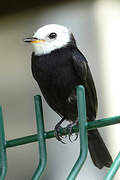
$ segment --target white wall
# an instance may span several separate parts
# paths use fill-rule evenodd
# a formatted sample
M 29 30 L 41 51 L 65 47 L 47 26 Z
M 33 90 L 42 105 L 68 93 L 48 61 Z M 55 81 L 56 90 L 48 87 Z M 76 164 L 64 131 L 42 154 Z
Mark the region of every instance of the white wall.
M 120 115 L 120 92 L 120 82 L 119 84 L 120 78 L 120 44 L 119 46 L 120 40 L 120 2 L 116 1 L 109 1 L 111 2 L 105 1 L 100 1 L 99 3 L 95 4 L 94 8 L 96 13 L 96 20 L 98 29 L 99 45 L 99 49 L 101 61 L 101 69 L 102 67 L 101 79 L 103 79 L 103 92 L 105 97 L 104 102 L 105 108 L 105 112 L 104 116 L 109 117 L 116 116 Z M 120 134 L 120 126 L 119 124 L 110 127 L 104 130 L 103 134 L 104 134 L 106 142 L 107 142 L 114 158 L 116 157 L 120 150 L 120 144 L 119 140 Z M 115 179 L 119 179 L 120 177 L 120 170 L 116 174 Z
M 85 5 L 80 3 L 72 4 L 64 4 L 64 5 L 47 8 L 40 8 L 12 15 L 8 17 L 4 17 L 0 19 L 0 96 L 0 102 L 3 107 L 5 125 L 6 137 L 8 139 L 34 134 L 36 131 L 34 107 L 33 96 L 40 93 L 38 86 L 31 74 L 31 65 L 30 58 L 32 49 L 31 46 L 23 43 L 23 38 L 26 37 L 31 36 L 34 31 L 40 26 L 50 23 L 55 23 L 65 25 L 71 28 L 77 40 L 77 44 L 88 60 L 96 83 L 99 101 L 99 110 L 98 117 L 103 117 L 107 111 L 107 94 L 108 86 L 105 86 L 104 79 L 107 81 L 103 74 L 103 57 L 105 53 L 104 49 L 104 45 L 107 40 L 104 36 L 103 28 L 101 25 L 103 17 L 100 17 L 101 7 L 101 2 L 96 4 L 91 4 Z M 65 180 L 77 158 L 79 153 L 79 140 L 72 144 L 68 142 L 65 146 L 53 139 L 47 141 L 47 147 L 48 157 L 47 168 L 41 179 L 44 180 Z M 7 180 L 22 180 L 30 180 L 38 163 L 38 150 L 37 143 L 27 145 L 13 148 L 7 150 L 8 154 L 8 169 Z M 98 170 L 93 164 L 88 154 L 87 160 L 80 173 L 78 179 L 83 179 L 87 180 L 91 178 L 93 180 L 100 180 L 104 179 L 107 169 Z M 52 130 L 60 118 L 44 103 L 43 105 L 44 109 L 44 113 L 46 130 Z M 106 133 L 108 128 L 101 132 L 105 137 L 106 143 L 110 148 L 112 153 L 111 143 Z M 109 113 L 106 115 L 114 115 Z M 104 37 L 103 42 L 101 39 Z

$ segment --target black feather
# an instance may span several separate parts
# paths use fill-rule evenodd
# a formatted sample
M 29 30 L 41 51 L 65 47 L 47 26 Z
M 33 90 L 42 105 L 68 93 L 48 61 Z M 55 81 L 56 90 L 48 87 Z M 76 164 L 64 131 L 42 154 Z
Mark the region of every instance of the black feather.
M 38 56 L 33 53 L 32 56 L 32 71 L 33 75 L 37 82 L 40 88 L 42 93 L 50 107 L 62 117 L 66 117 L 66 120 L 75 122 L 78 116 L 77 108 L 76 93 L 76 85 L 83 85 L 85 88 L 87 112 L 87 117 L 88 121 L 93 121 L 96 117 L 98 103 L 97 102 L 97 98 L 96 91 L 92 76 L 89 68 L 88 63 L 83 54 L 77 49 L 76 44 L 74 39 L 73 43 L 70 43 L 65 47 L 55 50 L 48 54 L 44 55 Z M 94 163 L 98 168 L 102 168 L 104 166 L 110 166 L 112 162 L 112 159 L 104 143 L 97 130 L 93 130 L 88 133 L 89 147 L 92 159 Z

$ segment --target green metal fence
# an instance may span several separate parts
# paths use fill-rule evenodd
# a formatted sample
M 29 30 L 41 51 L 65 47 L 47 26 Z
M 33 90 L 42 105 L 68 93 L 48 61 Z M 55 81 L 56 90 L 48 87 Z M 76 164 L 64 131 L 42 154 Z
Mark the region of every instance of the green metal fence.
M 39 180 L 46 166 L 47 159 L 46 144 L 46 139 L 53 138 L 55 137 L 54 132 L 55 131 L 50 131 L 46 132 L 44 129 L 44 123 L 42 105 L 41 97 L 38 95 L 34 97 L 35 105 L 36 116 L 37 130 L 37 134 L 19 138 L 11 140 L 6 140 L 5 137 L 4 127 L 3 120 L 2 111 L 2 107 L 0 107 L 0 180 L 4 180 L 6 176 L 7 170 L 7 160 L 6 149 L 12 147 L 21 145 L 38 141 L 39 155 L 39 163 L 37 168 L 32 178 L 32 180 Z M 78 114 L 79 124 L 78 126 L 74 126 L 72 131 L 73 133 L 78 132 L 80 133 L 80 153 L 78 158 L 70 173 L 67 178 L 67 180 L 75 180 L 75 179 L 83 165 L 86 159 L 88 151 L 88 142 L 87 131 L 93 129 L 102 127 L 115 124 L 120 123 L 120 116 L 113 117 L 101 119 L 95 121 L 89 122 L 86 121 L 86 111 L 85 96 L 84 87 L 82 86 L 78 86 L 77 89 L 77 94 Z M 120 166 L 120 153 L 119 153 L 113 163 L 107 174 L 104 179 L 105 180 L 112 180 L 114 177 L 117 171 Z M 65 128 L 64 128 L 60 130 L 61 135 L 66 135 L 67 133 Z

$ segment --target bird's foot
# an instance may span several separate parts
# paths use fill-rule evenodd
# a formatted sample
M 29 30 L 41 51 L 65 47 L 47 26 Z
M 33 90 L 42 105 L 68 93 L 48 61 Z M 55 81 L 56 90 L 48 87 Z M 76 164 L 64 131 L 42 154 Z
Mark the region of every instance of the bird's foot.
M 66 118 L 62 118 L 60 122 L 57 124 L 56 125 L 54 131 L 55 136 L 57 140 L 64 144 L 66 144 L 62 139 L 63 137 L 60 133 L 60 129 L 62 129 L 62 127 L 60 126 L 65 119 Z M 65 137 L 66 137 L 66 136 L 65 135 Z
M 60 129 L 62 129 L 62 127 L 57 125 L 56 124 L 54 131 L 54 132 L 56 139 L 64 144 L 66 144 L 62 139 L 62 137 L 60 133 Z
M 76 125 L 78 125 L 78 121 L 76 121 L 70 124 L 66 127 L 66 132 L 67 130 L 69 138 L 70 142 L 72 142 L 76 141 L 78 137 L 78 133 L 75 133 L 76 137 L 72 140 L 71 138 L 73 134 L 72 133 L 72 128 Z

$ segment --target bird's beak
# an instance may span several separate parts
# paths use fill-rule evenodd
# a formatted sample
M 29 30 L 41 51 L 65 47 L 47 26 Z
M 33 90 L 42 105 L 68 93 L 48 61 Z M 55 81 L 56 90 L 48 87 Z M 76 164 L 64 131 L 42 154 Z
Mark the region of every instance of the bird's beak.
M 30 37 L 32 38 L 24 38 L 24 42 L 28 43 L 32 42 L 30 43 L 38 43 L 45 42 L 45 40 L 36 38 L 34 37 Z

